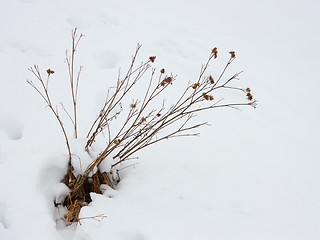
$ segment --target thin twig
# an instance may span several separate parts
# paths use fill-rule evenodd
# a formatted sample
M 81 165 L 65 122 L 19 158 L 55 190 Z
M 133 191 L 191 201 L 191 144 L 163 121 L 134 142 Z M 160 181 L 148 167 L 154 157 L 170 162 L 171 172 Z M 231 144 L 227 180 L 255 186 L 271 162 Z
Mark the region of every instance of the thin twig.
M 31 85 L 40 95 L 44 100 L 57 120 L 63 133 L 65 139 L 68 152 L 69 156 L 68 168 L 72 168 L 71 167 L 72 156 L 69 142 L 67 134 L 62 122 L 59 116 L 58 111 L 53 108 L 47 87 L 48 85 L 50 75 L 49 70 L 47 70 L 48 74 L 47 84 L 45 85 L 41 75 L 40 72 L 39 67 L 36 65 L 33 67 L 28 68 L 39 81 L 42 89 L 42 91 L 31 81 L 27 81 L 27 83 Z

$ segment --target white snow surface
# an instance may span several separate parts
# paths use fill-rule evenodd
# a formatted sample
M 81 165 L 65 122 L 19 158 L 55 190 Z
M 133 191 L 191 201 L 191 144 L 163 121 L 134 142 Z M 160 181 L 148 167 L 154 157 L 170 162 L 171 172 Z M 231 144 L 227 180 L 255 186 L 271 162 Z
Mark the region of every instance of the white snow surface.
M 87 239 L 140 240 L 211 239 L 215 240 L 262 239 L 320 239 L 320 124 L 319 63 L 320 49 L 320 2 L 316 0 L 275 0 L 243 1 L 191 0 L 187 1 L 171 0 L 154 1 L 148 0 L 125 1 L 103 0 L 12 0 L 0 2 L 0 219 L 0 240 L 68 239 L 81 240 Z M 27 68 L 37 63 L 43 72 L 48 68 L 55 70 L 49 87 L 57 107 L 61 101 L 66 105 L 71 101 L 64 49 L 70 49 L 71 30 L 75 27 L 86 36 L 79 43 L 76 64 L 84 66 L 79 87 L 79 141 L 71 140 L 72 149 L 80 158 L 84 165 L 89 163 L 91 158 L 85 155 L 82 148 L 85 142 L 85 134 L 104 101 L 107 88 L 114 84 L 120 67 L 126 70 L 137 43 L 142 43 L 141 58 L 157 55 L 155 66 L 177 74 L 177 82 L 182 85 L 195 80 L 212 47 L 218 47 L 220 57 L 210 68 L 214 75 L 229 56 L 228 51 L 235 50 L 237 57 L 229 71 L 229 75 L 242 70 L 241 85 L 251 87 L 254 96 L 259 101 L 257 109 L 243 108 L 241 112 L 233 109 L 222 109 L 200 114 L 199 118 L 210 122 L 212 126 L 201 128 L 201 137 L 174 139 L 160 143 L 138 153 L 139 159 L 132 162 L 134 166 L 121 170 L 121 182 L 115 191 L 107 187 L 103 195 L 92 194 L 93 201 L 81 210 L 81 218 L 103 214 L 108 216 L 100 222 L 91 219 L 83 220 L 81 225 L 65 228 L 55 222 L 57 211 L 53 206 L 53 198 L 67 195 L 68 189 L 59 181 L 63 177 L 67 161 L 67 152 L 63 136 L 58 124 L 37 93 L 26 83 L 27 79 L 35 81 Z M 65 126 L 69 131 L 72 127 L 65 116 Z M 77 171 L 81 171 L 80 165 L 75 165 Z M 94 147 L 99 151 L 101 144 Z

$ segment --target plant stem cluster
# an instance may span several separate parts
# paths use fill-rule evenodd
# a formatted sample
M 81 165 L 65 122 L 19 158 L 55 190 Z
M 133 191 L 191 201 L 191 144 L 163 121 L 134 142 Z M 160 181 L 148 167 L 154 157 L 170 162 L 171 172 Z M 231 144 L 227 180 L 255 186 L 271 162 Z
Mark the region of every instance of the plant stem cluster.
M 87 194 L 78 192 L 87 183 L 103 161 L 111 158 L 115 160 L 110 169 L 110 175 L 106 174 L 106 182 L 114 180 L 114 172 L 119 164 L 129 159 L 139 151 L 149 146 L 164 140 L 177 137 L 196 136 L 200 134 L 194 130 L 209 123 L 205 121 L 194 124 L 192 120 L 199 112 L 221 108 L 237 108 L 241 106 L 249 106 L 256 107 L 256 102 L 253 97 L 250 88 L 240 88 L 232 85 L 238 78 L 241 72 L 235 74 L 230 77 L 225 76 L 230 64 L 236 59 L 235 51 L 230 51 L 230 57 L 222 70 L 216 79 L 207 74 L 210 63 L 218 57 L 218 51 L 216 47 L 212 49 L 206 62 L 201 68 L 198 78 L 193 82 L 189 83 L 177 96 L 177 100 L 168 105 L 165 101 L 168 89 L 174 87 L 177 77 L 171 74 L 167 75 L 165 69 L 157 70 L 151 66 L 157 57 L 153 56 L 138 65 L 137 58 L 142 45 L 138 44 L 128 69 L 124 76 L 118 76 L 115 87 L 109 90 L 105 102 L 89 130 L 87 136 L 87 141 L 84 148 L 88 154 L 92 154 L 91 149 L 100 134 L 104 132 L 106 139 L 106 146 L 94 159 L 81 174 L 75 175 L 72 166 L 72 154 L 67 133 L 56 109 L 52 105 L 48 90 L 49 78 L 55 71 L 47 69 L 47 78 L 45 82 L 40 73 L 38 66 L 34 65 L 30 70 L 39 82 L 41 86 L 37 86 L 31 81 L 27 81 L 40 95 L 56 118 L 64 135 L 69 155 L 69 162 L 67 172 L 64 181 L 70 189 L 68 209 L 78 209 L 76 202 L 85 201 L 77 197 Z M 76 77 L 74 71 L 75 54 L 78 45 L 83 35 L 77 35 L 77 28 L 72 31 L 72 47 L 70 55 L 66 51 L 66 63 L 68 68 L 71 91 L 73 111 L 72 116 L 63 108 L 72 122 L 74 129 L 74 137 L 78 138 L 77 117 L 77 101 L 79 80 L 82 68 L 81 66 Z M 222 89 L 243 92 L 246 97 L 238 102 L 228 102 L 224 99 L 215 96 L 215 92 Z M 123 105 L 141 82 L 145 87 L 144 94 L 132 100 L 131 104 Z M 112 127 L 115 121 L 119 124 L 119 116 L 123 116 L 121 121 L 120 128 L 116 130 Z M 159 108 L 155 107 L 154 103 L 159 100 L 163 103 Z M 99 185 L 95 184 L 95 189 L 101 185 L 99 180 Z M 72 220 L 68 217 L 69 222 L 76 221 L 77 219 Z M 69 212 L 69 216 L 75 214 Z

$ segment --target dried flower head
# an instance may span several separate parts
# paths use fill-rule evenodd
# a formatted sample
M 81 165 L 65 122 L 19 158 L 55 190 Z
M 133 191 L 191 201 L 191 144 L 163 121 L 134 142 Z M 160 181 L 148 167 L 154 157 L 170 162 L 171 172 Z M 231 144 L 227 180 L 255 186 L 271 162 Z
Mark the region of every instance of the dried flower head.
M 161 69 L 160 73 L 161 72 L 163 75 L 165 73 L 165 69 Z
M 206 93 L 202 93 L 203 97 L 207 100 L 214 100 L 213 96 Z
M 142 117 L 140 121 L 141 124 L 142 122 L 146 121 L 146 118 L 144 117 Z
M 210 74 L 209 79 L 211 84 L 214 84 L 214 80 L 212 76 Z
M 164 78 L 160 84 L 161 86 L 165 86 L 163 85 L 168 84 L 172 82 L 172 77 L 166 77 L 165 80 Z
M 251 101 L 253 98 L 252 94 L 248 92 L 247 95 L 246 95 L 248 100 Z
M 171 83 L 172 81 L 172 77 L 166 77 L 165 80 L 167 83 Z
M 154 62 L 156 58 L 156 56 L 150 56 L 149 59 L 151 62 Z
M 236 57 L 235 52 L 236 51 L 230 51 L 229 53 L 231 54 L 231 58 L 235 58 Z
M 114 142 L 117 146 L 118 145 L 120 144 L 120 139 L 115 139 Z
M 49 68 L 50 69 L 47 69 L 48 76 L 49 75 L 54 73 L 54 71 Z
M 214 55 L 214 59 L 218 58 L 217 57 L 218 51 L 217 52 L 217 47 L 216 47 L 212 49 L 212 54 Z
M 157 113 L 156 116 L 159 117 L 162 115 L 159 113 Z
M 133 103 L 129 106 L 132 108 L 136 108 L 136 104 L 134 103 Z
M 195 89 L 198 87 L 199 87 L 200 83 L 196 83 L 192 85 L 192 88 Z
M 246 88 L 246 92 L 249 92 L 250 94 L 251 90 L 250 88 Z

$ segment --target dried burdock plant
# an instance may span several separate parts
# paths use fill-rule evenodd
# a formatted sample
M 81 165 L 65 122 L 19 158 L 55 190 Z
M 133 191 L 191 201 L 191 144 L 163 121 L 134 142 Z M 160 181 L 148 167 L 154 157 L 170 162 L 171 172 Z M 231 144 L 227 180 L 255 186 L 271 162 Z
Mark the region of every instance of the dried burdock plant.
M 65 137 L 69 154 L 69 167 L 63 180 L 70 190 L 69 194 L 61 204 L 67 208 L 68 212 L 62 219 L 69 223 L 78 222 L 80 210 L 83 204 L 91 201 L 90 192 L 101 193 L 100 184 L 106 184 L 113 188 L 119 183 L 120 179 L 118 166 L 127 160 L 132 158 L 137 152 L 163 140 L 178 137 L 198 136 L 199 132 L 195 131 L 200 127 L 209 124 L 205 121 L 193 124 L 197 113 L 218 108 L 237 108 L 241 106 L 249 106 L 256 107 L 256 102 L 253 97 L 250 88 L 240 88 L 232 84 L 238 79 L 241 72 L 235 74 L 230 77 L 225 76 L 230 64 L 237 58 L 234 51 L 229 51 L 230 57 L 224 67 L 215 79 L 208 72 L 209 64 L 218 57 L 218 51 L 216 47 L 212 49 L 206 63 L 202 65 L 199 76 L 194 82 L 186 84 L 185 88 L 178 94 L 176 90 L 176 101 L 169 103 L 165 102 L 169 89 L 174 87 L 177 77 L 172 74 L 167 75 L 165 69 L 157 70 L 151 66 L 156 61 L 156 56 L 151 56 L 145 61 L 138 63 L 137 58 L 142 45 L 138 44 L 128 69 L 123 77 L 119 74 L 114 87 L 109 89 L 106 100 L 89 130 L 87 136 L 87 140 L 84 149 L 94 159 L 82 173 L 75 173 L 72 166 L 71 152 L 67 135 L 57 111 L 53 107 L 50 100 L 47 87 L 50 75 L 54 73 L 51 69 L 47 69 L 48 81 L 44 82 L 36 65 L 30 69 L 40 82 L 43 92 L 30 81 L 27 82 L 35 88 L 45 101 L 59 122 Z M 74 114 L 73 118 L 69 115 L 73 123 L 75 136 L 77 138 L 77 95 L 78 85 L 81 68 L 76 78 L 74 76 L 74 55 L 82 34 L 78 38 L 74 29 L 72 36 L 72 48 L 71 55 L 67 55 L 66 61 L 68 66 Z M 240 91 L 244 96 L 243 101 L 229 102 L 215 94 L 220 90 Z M 99 135 L 105 136 L 106 146 L 95 156 L 96 152 L 91 150 Z M 109 170 L 103 172 L 100 167 L 104 161 L 111 161 Z M 132 94 L 144 86 L 144 90 L 141 95 L 132 100 Z

